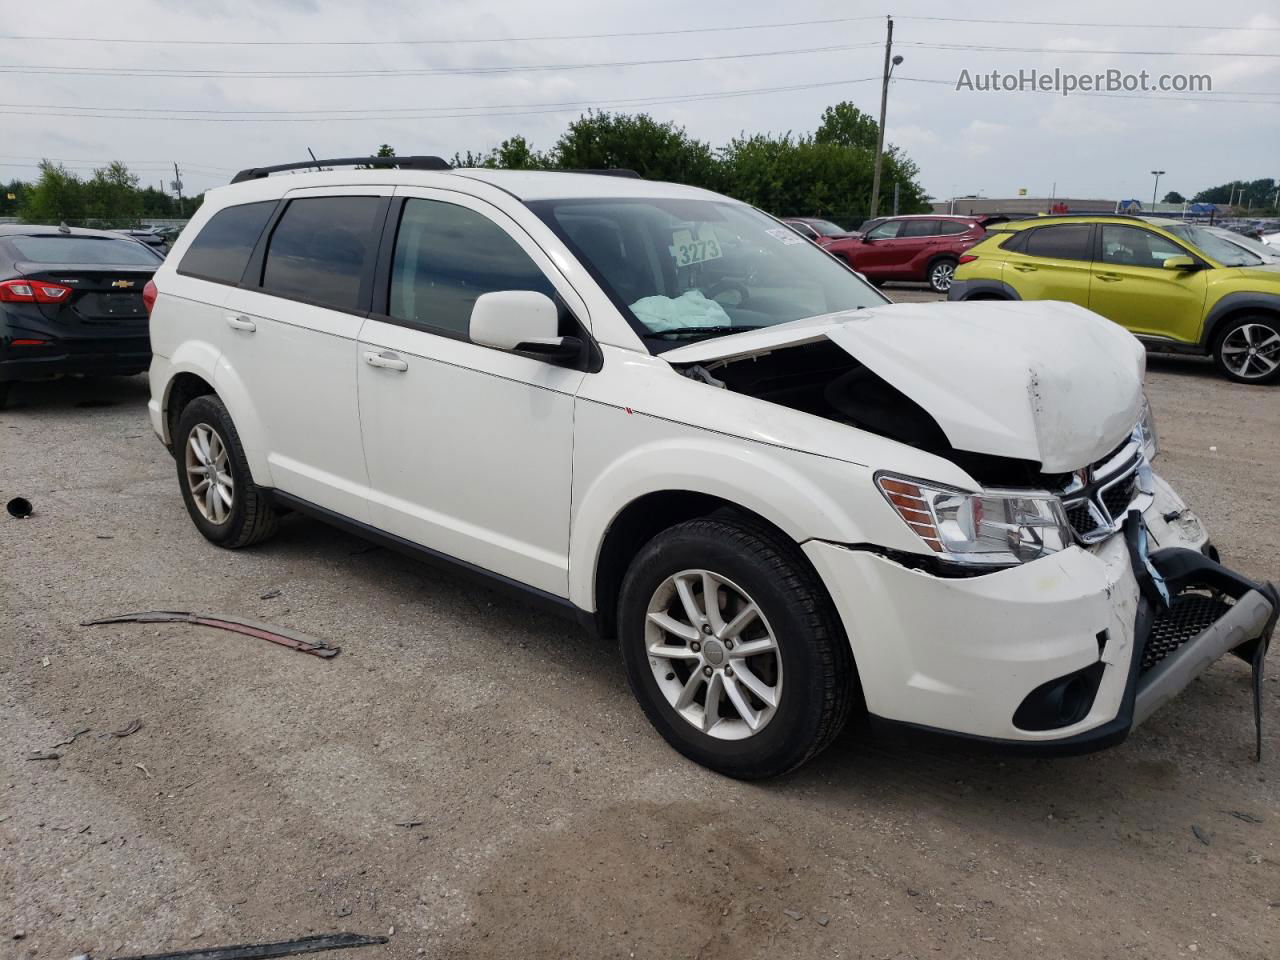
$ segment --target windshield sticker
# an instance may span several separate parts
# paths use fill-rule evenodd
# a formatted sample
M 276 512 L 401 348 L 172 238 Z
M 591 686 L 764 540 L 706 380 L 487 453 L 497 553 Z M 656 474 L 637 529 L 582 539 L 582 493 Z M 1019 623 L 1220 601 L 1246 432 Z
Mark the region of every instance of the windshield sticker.
M 785 245 L 791 245 L 805 242 L 803 237 L 791 229 L 785 228 L 774 228 L 766 231 L 769 235 L 774 237 Z
M 684 267 L 720 258 L 722 253 L 713 228 L 709 225 L 702 225 L 695 236 L 691 230 L 685 229 L 674 231 L 672 235 L 672 245 L 668 248 L 678 267 Z

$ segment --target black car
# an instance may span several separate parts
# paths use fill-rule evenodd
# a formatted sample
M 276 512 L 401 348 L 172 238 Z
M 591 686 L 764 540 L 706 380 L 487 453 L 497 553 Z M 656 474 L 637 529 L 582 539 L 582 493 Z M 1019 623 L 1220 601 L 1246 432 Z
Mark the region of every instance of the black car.
M 146 245 L 113 232 L 45 226 L 0 225 L 0 407 L 4 404 L 12 381 L 45 379 L 67 374 L 132 375 L 148 369 L 151 355 L 144 290 L 163 258 Z

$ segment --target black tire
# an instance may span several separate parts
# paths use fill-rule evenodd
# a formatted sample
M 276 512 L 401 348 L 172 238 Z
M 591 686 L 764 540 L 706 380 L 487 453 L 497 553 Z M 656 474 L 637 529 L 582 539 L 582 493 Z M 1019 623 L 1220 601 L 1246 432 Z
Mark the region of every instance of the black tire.
M 659 534 L 642 548 L 627 570 L 618 602 L 618 630 L 623 659 L 630 686 L 652 724 L 670 745 L 695 762 L 728 776 L 748 780 L 779 776 L 803 764 L 831 743 L 847 721 L 858 687 L 848 642 L 828 595 L 797 546 L 761 526 L 733 519 L 705 518 L 682 523 Z M 762 612 L 776 638 L 784 682 L 774 715 L 755 733 L 741 740 L 716 739 L 680 715 L 660 688 L 647 653 L 645 627 L 650 600 L 669 577 L 688 569 L 708 569 L 740 586 Z
M 206 539 L 222 548 L 235 549 L 261 542 L 275 533 L 278 525 L 278 515 L 264 493 L 254 484 L 236 428 L 224 404 L 216 395 L 202 395 L 193 399 L 179 414 L 173 440 L 173 447 L 179 482 L 185 504 L 194 524 Z M 216 433 L 227 454 L 227 463 L 233 482 L 232 503 L 224 519 L 217 523 L 205 516 L 197 505 L 191 486 L 187 469 L 186 452 L 193 432 L 198 427 L 210 428 Z
M 1239 317 L 1227 322 L 1214 338 L 1213 356 L 1216 366 L 1223 375 L 1235 382 L 1254 385 L 1277 383 L 1280 379 L 1280 318 L 1271 314 L 1253 314 Z M 1250 360 L 1248 353 L 1242 356 L 1237 350 L 1250 348 L 1250 339 L 1255 345 L 1268 344 Z M 1265 372 L 1265 362 L 1272 362 L 1276 367 Z M 1277 342 L 1270 342 L 1273 336 Z
M 954 272 L 958 264 L 956 259 L 948 257 L 941 257 L 930 263 L 926 278 L 932 290 L 938 293 L 947 293 L 950 289 L 954 276 Z

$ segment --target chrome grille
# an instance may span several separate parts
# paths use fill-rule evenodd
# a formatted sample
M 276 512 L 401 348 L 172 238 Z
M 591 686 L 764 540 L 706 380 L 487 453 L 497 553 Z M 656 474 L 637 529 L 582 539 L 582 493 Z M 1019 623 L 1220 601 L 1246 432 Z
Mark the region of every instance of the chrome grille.
M 1097 543 L 1119 530 L 1130 509 L 1144 510 L 1152 500 L 1148 466 L 1139 440 L 1131 439 L 1106 458 L 1077 473 L 1061 495 L 1067 517 L 1078 539 L 1084 543 Z

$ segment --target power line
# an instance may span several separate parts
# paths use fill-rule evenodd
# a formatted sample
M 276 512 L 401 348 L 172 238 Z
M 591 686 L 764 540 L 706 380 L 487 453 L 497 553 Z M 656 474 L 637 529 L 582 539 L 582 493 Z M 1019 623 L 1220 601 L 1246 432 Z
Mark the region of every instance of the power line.
M 590 107 L 645 106 L 699 102 L 863 83 L 877 78 L 866 77 L 853 79 L 712 93 L 613 101 L 602 100 L 570 102 L 533 108 L 496 111 L 411 114 L 399 114 L 388 116 L 373 116 L 361 111 L 351 111 L 359 116 L 274 116 L 254 117 L 162 116 L 72 112 L 56 112 L 19 109 L 0 109 L 0 115 L 179 122 L 234 123 L 304 123 L 349 121 L 428 120 L 523 116 L 558 113 Z
M 1020 47 L 975 44 L 944 44 L 924 42 L 904 42 L 898 45 L 918 48 L 944 51 L 1038 53 L 1045 54 L 1088 54 L 1092 55 L 1221 57 L 1280 58 L 1280 53 L 1233 51 L 1211 51 L 1129 50 L 1084 49 L 1074 48 Z
M 122 76 L 152 78 L 294 79 L 311 78 L 346 78 L 451 75 L 493 75 L 526 72 L 567 71 L 586 69 L 610 68 L 735 60 L 840 52 L 879 45 L 874 42 L 793 49 L 638 60 L 556 64 L 505 65 L 499 66 L 286 71 L 274 70 L 253 70 L 241 71 L 209 69 L 77 67 L 52 65 L 31 65 L 9 64 L 0 65 L 0 73 L 14 73 L 71 76 Z
M 0 35 L 0 41 L 43 41 L 154 45 L 245 46 L 291 47 L 330 46 L 452 45 L 628 38 L 745 31 L 823 25 L 832 25 L 884 19 L 877 15 L 769 23 L 642 31 L 582 34 L 517 36 L 513 37 L 401 39 L 381 40 L 210 40 L 181 38 L 120 38 L 22 35 Z
M 463 111 L 516 110 L 543 108 L 574 108 L 657 104 L 806 90 L 860 83 L 876 78 L 858 78 L 692 94 L 604 100 L 587 100 L 505 104 L 473 104 L 427 107 L 394 108 L 376 107 L 329 109 L 239 110 L 169 107 L 160 108 L 96 107 L 73 104 L 0 103 L 0 109 L 81 111 L 85 113 L 127 114 L 132 113 L 164 115 L 161 119 L 187 114 L 202 115 L 227 115 L 265 120 L 296 115 L 321 115 L 320 119 L 349 114 L 378 119 L 401 119 L 431 116 L 440 112 Z M 475 113 L 476 117 L 501 114 Z
M 1083 28 L 1140 29 L 1146 31 L 1162 29 L 1171 30 L 1194 30 L 1207 32 L 1222 31 L 1235 31 L 1246 32 L 1269 31 L 1280 32 L 1280 27 L 1231 26 L 1217 25 L 1167 24 L 1157 22 L 1143 23 L 1118 23 L 1051 21 L 1011 19 L 992 19 L 926 16 L 898 16 L 899 20 L 971 24 L 993 24 L 1015 26 L 1049 26 Z

